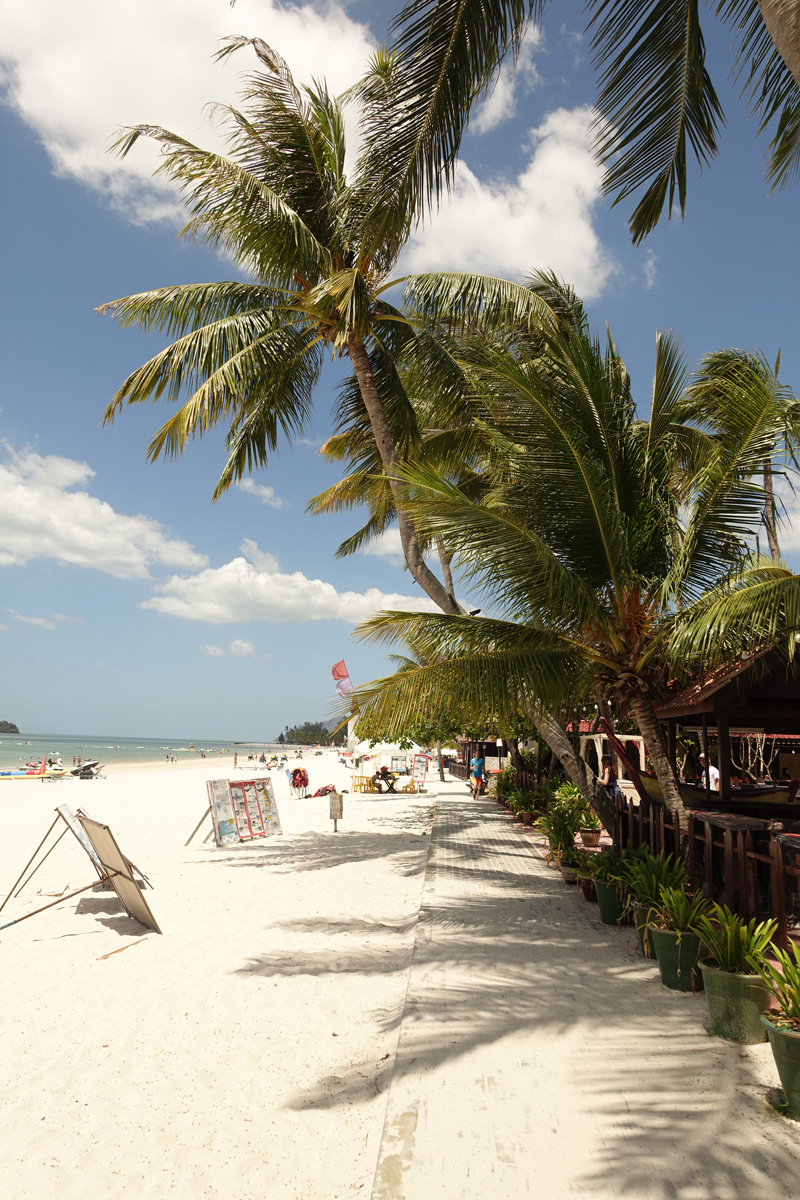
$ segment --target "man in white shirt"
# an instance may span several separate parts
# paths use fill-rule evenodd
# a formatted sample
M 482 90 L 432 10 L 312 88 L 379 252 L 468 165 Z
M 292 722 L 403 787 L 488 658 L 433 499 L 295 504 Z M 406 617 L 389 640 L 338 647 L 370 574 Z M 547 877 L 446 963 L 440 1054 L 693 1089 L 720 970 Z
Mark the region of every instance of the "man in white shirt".
M 718 769 L 711 763 L 706 770 L 705 756 L 699 755 L 699 761 L 703 786 L 707 786 L 713 791 L 720 791 L 720 775 Z

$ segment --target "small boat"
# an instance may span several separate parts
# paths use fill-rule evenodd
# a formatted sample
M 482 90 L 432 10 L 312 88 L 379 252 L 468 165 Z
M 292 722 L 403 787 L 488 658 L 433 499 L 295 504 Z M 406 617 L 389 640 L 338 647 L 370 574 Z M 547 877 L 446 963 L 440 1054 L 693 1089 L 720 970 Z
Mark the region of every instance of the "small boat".
M 62 778 L 66 773 L 64 768 L 47 767 L 47 759 L 45 755 L 40 766 L 36 767 L 32 765 L 22 768 L 5 771 L 0 771 L 0 780 L 23 779 L 43 779 Z
M 800 807 L 795 798 L 797 788 L 788 783 L 784 784 L 777 782 L 731 789 L 730 798 L 726 800 L 718 791 L 707 792 L 704 786 L 691 783 L 679 779 L 678 784 L 680 794 L 684 804 L 688 809 L 714 811 L 743 815 L 762 816 L 766 818 L 785 816 L 791 819 L 791 814 Z M 639 775 L 643 786 L 651 798 L 663 803 L 663 793 L 657 778 L 648 772 L 640 771 Z

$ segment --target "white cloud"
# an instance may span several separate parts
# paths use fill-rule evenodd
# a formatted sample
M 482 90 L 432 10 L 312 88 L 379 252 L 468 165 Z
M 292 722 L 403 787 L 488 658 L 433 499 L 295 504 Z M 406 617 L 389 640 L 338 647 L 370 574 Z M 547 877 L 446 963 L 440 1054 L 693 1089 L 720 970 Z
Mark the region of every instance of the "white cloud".
M 269 486 L 256 484 L 252 478 L 247 477 L 238 482 L 236 486 L 242 491 L 260 500 L 262 503 L 274 508 L 279 509 L 288 506 L 286 501 L 277 496 L 273 488 Z
M 244 51 L 222 64 L 211 59 L 224 35 L 260 36 L 286 58 L 299 82 L 324 76 L 335 93 L 359 79 L 374 42 L 367 28 L 347 15 L 345 4 L 332 0 L 321 5 L 282 3 L 278 0 L 239 0 L 233 11 L 228 0 L 38 0 L 34 3 L 0 0 L 0 80 L 14 109 L 39 136 L 57 171 L 103 191 L 137 220 L 177 215 L 173 192 L 150 178 L 158 157 L 154 144 L 138 145 L 124 163 L 107 154 L 112 135 L 119 126 L 155 123 L 212 148 L 221 148 L 220 137 L 210 127 L 203 109 L 211 101 L 234 102 L 242 71 L 255 69 L 253 51 Z
M 432 270 L 468 270 L 521 279 L 536 269 L 555 269 L 587 300 L 598 297 L 614 268 L 592 225 L 593 212 L 601 197 L 602 169 L 593 158 L 589 128 L 594 112 L 587 107 L 570 110 L 559 109 L 549 114 L 531 136 L 531 158 L 525 170 L 514 181 L 481 182 L 463 162 L 456 167 L 453 200 L 412 236 L 401 265 L 405 271 Z
M 57 624 L 62 622 L 86 624 L 81 618 L 58 613 L 51 619 L 39 617 L 32 617 L 24 615 L 11 608 L 4 608 L 3 610 L 13 616 L 17 621 L 50 630 L 55 629 Z M 8 631 L 6 626 L 0 626 L 1 629 Z
M 255 658 L 255 651 L 252 643 L 244 640 L 234 639 L 229 646 L 229 652 L 233 657 L 242 658 Z
M 405 562 L 399 528 L 391 527 L 361 548 L 361 553 L 386 559 L 394 565 L 401 565 Z
M 657 275 L 657 264 L 658 260 L 657 256 L 653 250 L 649 249 L 646 254 L 643 266 L 643 272 L 645 279 L 645 290 L 649 290 L 654 286 Z
M 253 643 L 239 639 L 233 639 L 226 650 L 222 647 L 215 645 L 200 645 L 199 649 L 203 655 L 220 658 L 224 657 L 247 658 L 253 659 L 257 658 Z
M 516 64 L 506 61 L 499 71 L 493 90 L 479 108 L 472 122 L 472 128 L 480 134 L 491 131 L 504 121 L 514 116 L 516 112 L 517 88 L 521 82 L 524 92 L 530 92 L 541 80 L 535 61 L 534 54 L 542 39 L 541 31 L 531 25 L 525 35 Z
M 9 632 L 9 627 L 3 624 L 0 624 L 0 632 Z
M 381 609 L 422 610 L 435 611 L 435 607 L 427 598 L 385 593 L 376 588 L 361 592 L 339 592 L 331 583 L 310 579 L 300 572 L 282 573 L 273 557 L 260 551 L 251 540 L 242 544 L 242 551 L 247 557 L 238 557 L 219 568 L 209 568 L 191 576 L 175 576 L 157 588 L 155 597 L 141 603 L 139 607 L 187 619 L 219 624 L 263 620 L 278 624 L 316 620 L 341 620 L 353 624 L 366 619 Z
M 207 563 L 205 556 L 196 553 L 187 542 L 170 537 L 158 522 L 146 516 L 125 516 L 84 490 L 72 490 L 95 475 L 87 464 L 54 455 L 42 456 L 32 452 L 14 453 L 8 448 L 8 458 L 0 466 L 0 566 L 23 564 L 38 558 L 53 558 L 59 561 L 100 570 L 120 578 L 149 578 L 149 565 L 157 562 L 184 569 L 198 569 Z

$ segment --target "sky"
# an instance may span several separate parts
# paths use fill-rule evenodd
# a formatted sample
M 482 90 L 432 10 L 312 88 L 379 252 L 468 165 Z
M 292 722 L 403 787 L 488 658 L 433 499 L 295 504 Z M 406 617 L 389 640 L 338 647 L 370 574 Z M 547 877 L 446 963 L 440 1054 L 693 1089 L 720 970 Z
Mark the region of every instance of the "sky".
M 331 430 L 330 409 L 343 364 L 326 366 L 313 421 L 301 440 L 214 505 L 209 500 L 224 460 L 221 432 L 191 444 L 178 462 L 147 462 L 147 441 L 171 410 L 166 403 L 126 409 L 110 427 L 102 424 L 103 409 L 126 376 L 165 344 L 160 338 L 121 330 L 94 310 L 104 302 L 156 286 L 236 277 L 230 263 L 204 246 L 177 239 L 183 216 L 176 193 L 152 178 L 155 155 L 144 143 L 122 163 L 107 153 L 116 128 L 140 122 L 158 123 L 217 149 L 221 142 L 204 106 L 234 99 L 240 75 L 254 63 L 246 51 L 219 65 L 211 57 L 226 35 L 260 36 L 283 54 L 299 81 L 324 76 L 335 92 L 355 82 L 399 5 L 382 1 L 294 5 L 271 0 L 204 0 L 39 0 L 35 6 L 0 0 L 0 128 L 4 168 L 0 176 L 0 442 L 0 719 L 17 721 L 22 731 L 265 740 L 299 721 L 325 718 L 335 703 L 330 667 L 343 656 L 356 683 L 386 673 L 385 651 L 352 642 L 352 626 L 382 607 L 420 607 L 421 591 L 401 565 L 396 531 L 365 553 L 337 560 L 335 547 L 361 523 L 357 513 L 315 518 L 304 512 L 307 501 L 339 476 L 316 452 Z M 556 3 L 540 32 L 527 38 L 515 72 L 504 67 L 493 93 L 473 113 L 450 203 L 411 238 L 398 269 L 471 269 L 522 280 L 535 269 L 554 269 L 577 288 L 599 330 L 608 323 L 630 370 L 637 402 L 647 410 L 656 331 L 670 327 L 680 332 L 694 360 L 721 346 L 760 347 L 772 360 L 781 349 L 781 378 L 800 389 L 796 291 L 800 265 L 796 188 L 770 195 L 764 181 L 764 146 L 730 79 L 729 35 L 706 19 L 710 67 L 728 117 L 716 163 L 691 172 L 687 218 L 664 221 L 640 248 L 630 245 L 625 204 L 610 209 L 588 139 L 594 84 L 580 3 Z M 800 526 L 791 495 L 782 542 L 791 565 L 800 566 Z

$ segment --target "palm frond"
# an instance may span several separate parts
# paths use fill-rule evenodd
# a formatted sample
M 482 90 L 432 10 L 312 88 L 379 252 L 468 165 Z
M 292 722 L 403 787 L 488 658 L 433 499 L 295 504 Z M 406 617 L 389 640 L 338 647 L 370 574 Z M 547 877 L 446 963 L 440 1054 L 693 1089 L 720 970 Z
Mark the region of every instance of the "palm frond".
M 645 184 L 646 191 L 629 220 L 633 242 L 639 244 L 656 225 L 667 202 L 670 217 L 676 194 L 682 215 L 685 209 L 689 149 L 702 166 L 717 154 L 717 131 L 725 118 L 705 64 L 705 43 L 700 25 L 698 0 L 665 4 L 659 0 L 594 0 L 591 22 L 596 67 L 600 70 L 596 145 L 601 161 L 610 165 L 603 187 L 619 203 Z
M 744 79 L 744 90 L 749 93 L 751 111 L 760 117 L 759 132 L 763 132 L 773 121 L 777 120 L 774 134 L 768 148 L 767 179 L 774 188 L 781 188 L 796 180 L 800 172 L 800 88 L 777 48 L 766 25 L 757 0 L 719 0 L 716 11 L 721 18 L 736 34 L 736 55 L 735 70 L 738 77 Z
M 394 39 L 391 49 L 381 48 L 374 55 L 370 70 L 358 90 L 362 106 L 362 130 L 365 146 L 358 168 L 366 193 L 372 197 L 370 223 L 374 245 L 382 243 L 388 234 L 405 232 L 410 216 L 432 209 L 450 186 L 460 145 L 473 102 L 488 90 L 504 57 L 518 53 L 529 17 L 539 17 L 543 0 L 410 0 L 392 24 Z

